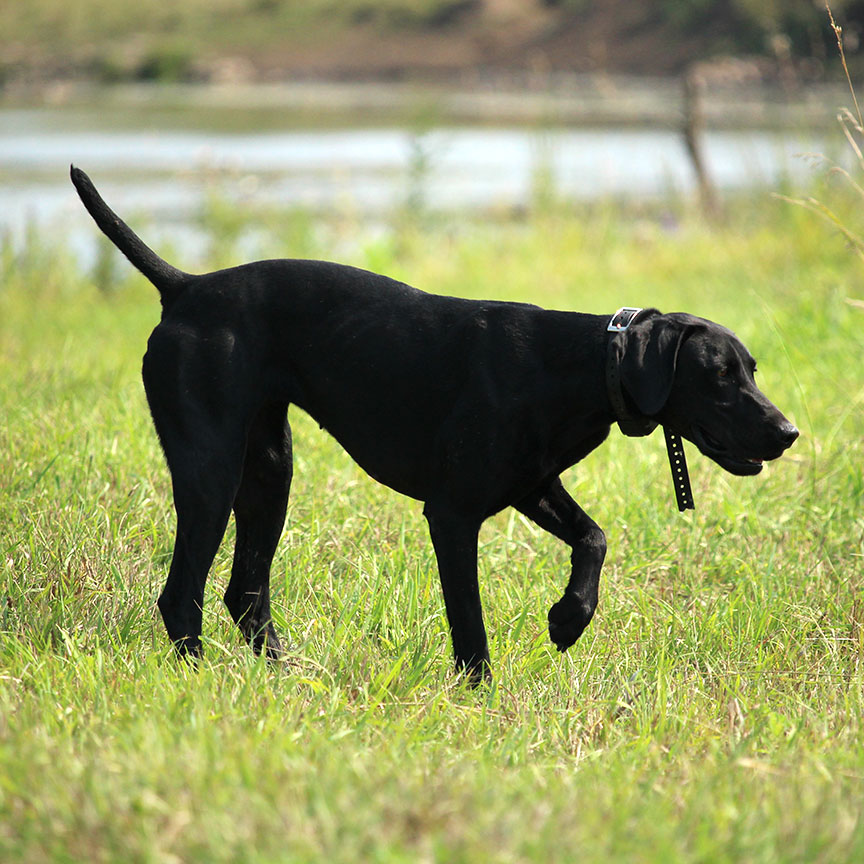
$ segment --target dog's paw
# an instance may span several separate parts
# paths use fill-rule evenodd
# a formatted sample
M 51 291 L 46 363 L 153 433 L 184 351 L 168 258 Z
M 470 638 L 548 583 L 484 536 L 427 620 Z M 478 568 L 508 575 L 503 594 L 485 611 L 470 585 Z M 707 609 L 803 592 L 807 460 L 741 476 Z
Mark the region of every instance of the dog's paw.
M 202 643 L 198 637 L 184 637 L 172 640 L 174 647 L 176 656 L 180 659 L 188 662 L 193 668 L 197 668 L 198 661 L 202 659 L 203 655 Z
M 455 672 L 462 677 L 473 689 L 492 680 L 491 665 L 487 654 L 481 657 L 461 658 L 457 658 L 455 664 Z
M 595 610 L 578 597 L 574 595 L 566 595 L 552 606 L 548 614 L 548 622 L 550 638 L 560 652 L 565 651 L 577 641 L 589 623 Z
M 283 652 L 280 641 L 271 621 L 263 627 L 248 627 L 244 634 L 251 645 L 256 656 L 264 653 L 268 661 L 280 661 L 283 657 Z

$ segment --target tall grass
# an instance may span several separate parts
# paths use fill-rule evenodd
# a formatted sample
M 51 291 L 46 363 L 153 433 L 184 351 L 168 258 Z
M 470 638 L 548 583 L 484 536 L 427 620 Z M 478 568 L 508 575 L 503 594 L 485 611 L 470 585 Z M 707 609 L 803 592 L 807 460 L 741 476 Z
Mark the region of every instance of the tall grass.
M 277 671 L 249 655 L 219 601 L 230 567 L 231 529 L 213 567 L 205 599 L 206 659 L 196 674 L 174 662 L 154 607 L 170 559 L 173 525 L 169 483 L 139 382 L 140 355 L 159 310 L 154 290 L 123 266 L 108 294 L 62 250 L 34 236 L 25 250 L 3 249 L 0 315 L 0 860 L 73 861 L 688 861 L 856 861 L 864 856 L 862 723 L 864 635 L 861 327 L 859 313 L 843 301 L 861 278 L 857 262 L 801 209 L 744 200 L 729 202 L 729 221 L 710 230 L 696 215 L 630 212 L 609 206 L 540 212 L 522 221 L 407 225 L 390 235 L 365 236 L 360 222 L 315 228 L 296 216 L 248 213 L 251 223 L 292 225 L 302 254 L 340 257 L 442 293 L 534 301 L 547 306 L 602 312 L 627 304 L 689 310 L 735 328 L 760 361 L 760 383 L 804 433 L 792 453 L 754 479 L 733 478 L 690 450 L 697 511 L 676 513 L 661 440 L 611 440 L 565 476 L 567 487 L 610 536 L 598 614 L 579 644 L 562 656 L 549 645 L 544 616 L 566 582 L 567 549 L 510 510 L 490 521 L 482 532 L 480 566 L 496 679 L 491 687 L 472 692 L 454 678 L 434 559 L 418 504 L 374 484 L 306 417 L 294 411 L 296 475 L 285 533 L 273 569 L 276 620 L 288 646 L 289 661 Z M 220 266 L 242 252 L 220 242 Z M 290 252 L 264 235 L 271 255 Z
M 839 180 L 839 192 L 836 186 L 827 194 L 802 198 L 778 196 L 784 200 L 803 207 L 819 216 L 844 237 L 849 247 L 860 261 L 864 263 L 864 236 L 857 224 L 860 220 L 856 217 L 864 198 L 864 188 L 861 184 L 861 179 L 864 175 L 864 154 L 861 149 L 864 144 L 864 121 L 848 67 L 844 45 L 842 29 L 836 22 L 830 4 L 826 2 L 825 6 L 832 31 L 836 39 L 838 53 L 849 89 L 854 111 L 844 106 L 838 110 L 837 119 L 852 159 L 851 170 L 820 154 L 814 155 L 814 160 L 825 172 L 829 179 Z M 864 300 L 850 297 L 846 302 L 864 309 Z M 835 205 L 839 194 L 840 206 Z

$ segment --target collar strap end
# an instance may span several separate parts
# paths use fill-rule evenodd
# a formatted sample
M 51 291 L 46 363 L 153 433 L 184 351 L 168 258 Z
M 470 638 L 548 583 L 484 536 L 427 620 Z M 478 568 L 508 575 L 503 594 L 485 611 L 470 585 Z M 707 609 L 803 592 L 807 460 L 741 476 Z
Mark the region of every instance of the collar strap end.
M 694 499 L 690 482 L 683 442 L 679 434 L 664 426 L 667 449 L 678 509 L 682 512 L 695 509 Z

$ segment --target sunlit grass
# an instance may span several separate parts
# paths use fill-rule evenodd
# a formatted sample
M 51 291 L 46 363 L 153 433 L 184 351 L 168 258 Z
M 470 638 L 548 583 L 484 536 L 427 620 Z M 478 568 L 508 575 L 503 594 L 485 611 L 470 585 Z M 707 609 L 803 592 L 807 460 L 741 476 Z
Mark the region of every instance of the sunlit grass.
M 66 252 L 35 239 L 25 251 L 3 250 L 0 322 L 0 860 L 112 860 L 563 861 L 577 860 L 854 861 L 864 856 L 862 712 L 864 633 L 862 478 L 862 312 L 844 301 L 862 291 L 858 260 L 802 210 L 777 202 L 739 201 L 724 226 L 710 227 L 682 208 L 626 212 L 610 205 L 539 213 L 524 221 L 444 221 L 368 237 L 360 224 L 344 223 L 314 231 L 298 216 L 261 215 L 273 231 L 260 237 L 261 254 L 339 257 L 441 293 L 513 299 L 600 313 L 630 303 L 703 314 L 735 329 L 758 358 L 760 384 L 803 431 L 792 452 L 755 479 L 733 478 L 689 449 L 697 511 L 677 514 L 661 438 L 611 440 L 565 476 L 565 484 L 610 538 L 598 614 L 581 641 L 563 656 L 548 643 L 544 616 L 566 582 L 567 549 L 510 510 L 489 521 L 481 535 L 480 573 L 496 677 L 492 687 L 472 692 L 453 676 L 443 606 L 421 506 L 370 481 L 316 425 L 292 408 L 297 472 L 286 527 L 273 569 L 275 615 L 289 653 L 284 669 L 272 670 L 245 650 L 220 600 L 230 568 L 232 526 L 211 572 L 205 611 L 206 658 L 197 673 L 173 661 L 154 604 L 167 570 L 173 536 L 170 484 L 140 389 L 140 356 L 160 308 L 154 290 L 122 265 L 114 291 L 102 293 Z M 220 265 L 232 263 L 231 230 L 215 211 L 208 217 Z

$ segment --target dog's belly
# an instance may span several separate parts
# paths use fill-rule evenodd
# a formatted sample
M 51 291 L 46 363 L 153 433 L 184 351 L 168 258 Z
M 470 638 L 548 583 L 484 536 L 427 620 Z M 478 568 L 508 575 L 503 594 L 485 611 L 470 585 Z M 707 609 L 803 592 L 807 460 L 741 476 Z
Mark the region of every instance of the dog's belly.
M 388 418 L 391 422 L 382 422 L 361 412 L 352 413 L 350 422 L 345 422 L 344 418 L 327 416 L 328 412 L 318 412 L 301 405 L 319 425 L 335 438 L 357 464 L 373 479 L 406 496 L 420 500 L 426 500 L 430 492 L 430 475 L 432 443 L 428 432 L 415 427 L 412 431 L 392 425 L 392 416 Z

